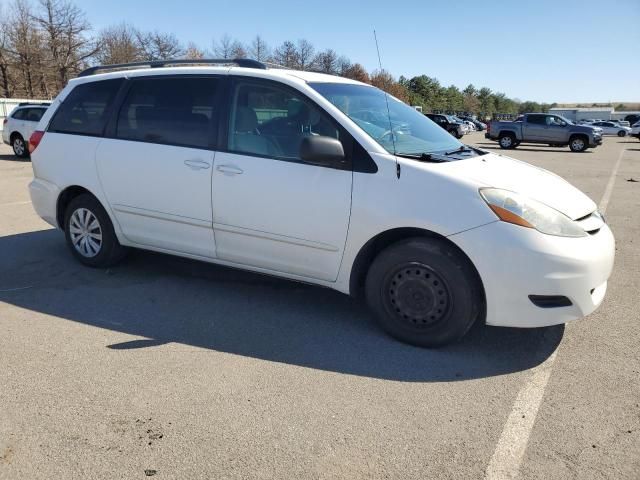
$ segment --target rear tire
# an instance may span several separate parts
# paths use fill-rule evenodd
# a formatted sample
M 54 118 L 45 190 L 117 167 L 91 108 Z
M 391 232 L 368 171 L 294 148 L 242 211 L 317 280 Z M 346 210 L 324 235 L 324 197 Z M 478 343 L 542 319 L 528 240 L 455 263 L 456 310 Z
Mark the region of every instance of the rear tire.
M 510 149 L 514 148 L 518 145 L 517 144 L 515 136 L 511 133 L 502 133 L 499 137 L 499 144 L 501 148 L 506 149 Z
M 480 280 L 470 262 L 453 246 L 443 240 L 417 237 L 398 242 L 388 247 L 375 258 L 367 274 L 365 287 L 367 302 L 382 328 L 393 337 L 407 343 L 423 347 L 437 347 L 456 341 L 466 334 L 483 310 L 484 301 Z
M 123 259 L 127 252 L 126 248 L 120 245 L 114 231 L 113 226 L 107 213 L 98 200 L 90 194 L 82 194 L 71 200 L 65 212 L 64 227 L 66 241 L 73 255 L 84 265 L 95 268 L 104 268 L 114 265 Z
M 24 158 L 28 157 L 29 153 L 27 144 L 24 139 L 21 135 L 16 133 L 13 136 L 11 140 L 11 144 L 15 155 L 20 158 Z

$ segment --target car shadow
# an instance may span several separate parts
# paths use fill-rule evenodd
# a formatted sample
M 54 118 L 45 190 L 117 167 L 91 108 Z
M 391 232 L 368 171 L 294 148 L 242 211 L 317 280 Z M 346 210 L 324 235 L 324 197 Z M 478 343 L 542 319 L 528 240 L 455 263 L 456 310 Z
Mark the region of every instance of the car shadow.
M 8 154 L 0 154 L 0 161 L 24 162 L 29 162 L 30 158 L 29 157 L 23 158 L 18 157 L 13 154 L 14 153 L 10 153 Z
M 421 349 L 400 343 L 387 336 L 376 326 L 362 303 L 332 290 L 171 256 L 135 250 L 120 266 L 110 269 L 93 269 L 82 266 L 68 253 L 62 233 L 53 229 L 0 237 L 0 301 L 35 312 L 50 315 L 47 319 L 53 329 L 61 319 L 124 333 L 137 337 L 104 347 L 126 354 L 127 350 L 152 347 L 173 342 L 270 361 L 347 374 L 406 382 L 445 382 L 487 377 L 525 370 L 540 364 L 557 348 L 563 336 L 564 326 L 541 329 L 512 329 L 476 325 L 461 342 L 436 350 Z

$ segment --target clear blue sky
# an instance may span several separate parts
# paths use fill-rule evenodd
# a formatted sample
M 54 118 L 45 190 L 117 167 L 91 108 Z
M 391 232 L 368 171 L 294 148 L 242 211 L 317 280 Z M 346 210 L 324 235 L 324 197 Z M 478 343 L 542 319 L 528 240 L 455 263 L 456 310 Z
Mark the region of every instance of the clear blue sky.
M 438 78 L 444 84 L 486 86 L 520 100 L 577 102 L 640 101 L 640 0 L 500 0 L 452 0 L 446 1 L 406 0 L 402 1 L 352 0 L 291 1 L 287 0 L 77 0 L 96 30 L 124 20 L 142 29 L 172 31 L 182 42 L 192 41 L 208 49 L 212 40 L 225 33 L 247 43 L 259 32 L 272 47 L 288 39 L 306 38 L 319 49 L 331 48 L 372 70 L 378 65 L 372 31 L 377 30 L 384 67 L 396 76 L 424 74 Z

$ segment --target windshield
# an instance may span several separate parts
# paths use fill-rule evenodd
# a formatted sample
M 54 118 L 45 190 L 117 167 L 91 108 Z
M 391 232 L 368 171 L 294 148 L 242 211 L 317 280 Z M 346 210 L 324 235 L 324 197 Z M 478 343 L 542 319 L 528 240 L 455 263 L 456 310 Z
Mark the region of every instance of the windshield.
M 446 151 L 458 149 L 462 146 L 453 136 L 419 112 L 388 94 L 388 111 L 384 92 L 374 87 L 363 85 L 332 83 L 310 83 L 309 85 L 317 91 L 345 114 L 386 150 L 391 154 L 406 155 L 419 155 L 423 153 Z

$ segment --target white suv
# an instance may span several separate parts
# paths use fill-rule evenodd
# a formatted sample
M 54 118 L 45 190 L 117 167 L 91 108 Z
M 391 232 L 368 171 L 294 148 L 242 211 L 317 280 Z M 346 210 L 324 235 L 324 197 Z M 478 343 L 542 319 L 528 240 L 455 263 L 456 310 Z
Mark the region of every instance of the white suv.
M 398 339 L 421 346 L 437 346 L 461 338 L 476 321 L 511 327 L 537 327 L 561 323 L 590 314 L 603 300 L 614 259 L 614 238 L 592 200 L 556 175 L 516 160 L 465 146 L 419 112 L 368 84 L 318 73 L 273 69 L 251 60 L 234 60 L 235 66 L 223 66 L 215 65 L 170 67 L 158 62 L 153 67 L 99 74 L 95 67 L 68 83 L 44 117 L 31 139 L 34 178 L 29 187 L 34 207 L 41 218 L 63 230 L 71 253 L 86 266 L 105 267 L 122 258 L 128 246 L 147 249 L 321 285 L 352 295 L 363 295 L 382 327 Z
M 12 146 L 15 155 L 19 157 L 24 158 L 29 155 L 28 146 L 28 140 L 36 128 L 39 122 L 47 109 L 47 105 L 37 104 L 21 104 L 13 110 L 7 118 L 3 122 L 3 142 Z

